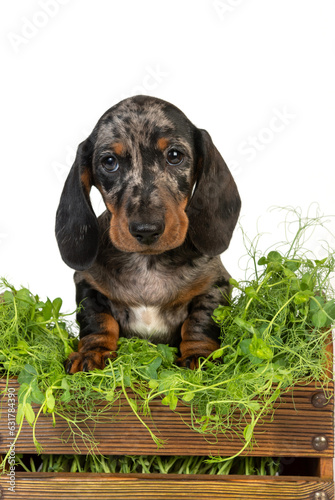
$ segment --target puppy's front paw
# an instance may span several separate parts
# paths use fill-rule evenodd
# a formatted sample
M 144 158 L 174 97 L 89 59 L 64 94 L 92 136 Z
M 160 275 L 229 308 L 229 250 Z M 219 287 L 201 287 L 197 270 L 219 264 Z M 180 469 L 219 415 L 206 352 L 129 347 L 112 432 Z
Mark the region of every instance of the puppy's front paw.
M 204 355 L 195 354 L 185 357 L 180 357 L 177 361 L 177 365 L 181 367 L 185 367 L 193 370 L 198 368 L 199 366 L 199 358 L 204 358 L 208 357 Z
M 68 358 L 65 362 L 65 368 L 67 373 L 72 374 L 81 371 L 87 372 L 96 369 L 103 369 L 106 365 L 108 359 L 114 359 L 116 356 L 116 352 L 103 350 L 87 350 L 89 351 L 75 352 L 71 353 Z
M 71 353 L 65 363 L 66 372 L 72 374 L 81 371 L 90 371 L 97 368 L 102 369 L 104 368 L 108 359 L 112 359 L 116 357 L 117 343 L 117 337 L 106 333 L 94 333 L 85 336 L 81 339 L 78 345 L 78 352 Z
M 201 341 L 182 340 L 180 347 L 181 356 L 177 361 L 178 366 L 184 367 L 192 369 L 197 369 L 199 366 L 199 358 L 208 358 L 219 346 L 218 342 L 209 338 L 207 338 Z

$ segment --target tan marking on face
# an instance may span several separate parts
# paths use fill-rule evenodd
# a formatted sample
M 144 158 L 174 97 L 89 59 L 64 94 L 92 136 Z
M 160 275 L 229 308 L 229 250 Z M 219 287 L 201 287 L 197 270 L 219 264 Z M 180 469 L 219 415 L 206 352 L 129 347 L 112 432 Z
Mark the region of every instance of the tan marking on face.
M 123 208 L 117 209 L 110 203 L 105 203 L 108 209 L 112 215 L 110 223 L 110 227 L 109 232 L 110 238 L 115 247 L 122 251 L 129 252 L 139 252 L 140 244 L 132 236 L 129 231 L 129 222 L 125 212 Z
M 157 145 L 160 150 L 163 151 L 167 148 L 169 144 L 169 140 L 167 138 L 161 137 L 163 138 L 159 138 L 157 142 Z
M 188 228 L 189 221 L 187 216 L 185 210 L 187 204 L 187 200 L 183 200 L 182 202 L 176 203 L 170 199 L 166 199 L 164 204 L 166 209 L 165 216 L 165 229 L 163 234 L 160 239 L 157 243 L 162 245 L 166 245 L 167 249 L 177 248 L 179 246 L 184 242 Z M 162 196 L 163 200 L 165 198 Z
M 124 151 L 125 148 L 124 147 L 123 143 L 119 142 L 116 142 L 112 144 L 112 149 L 115 153 L 116 154 L 120 156 Z
M 187 204 L 187 200 L 177 203 L 168 198 L 162 196 L 165 212 L 165 230 L 157 242 L 149 246 L 142 245 L 129 233 L 129 221 L 126 215 L 124 208 L 116 209 L 111 203 L 106 203 L 107 207 L 112 214 L 109 233 L 112 242 L 119 250 L 127 252 L 135 252 L 145 254 L 159 254 L 171 249 L 176 248 L 184 242 L 188 228 L 188 218 L 184 210 Z

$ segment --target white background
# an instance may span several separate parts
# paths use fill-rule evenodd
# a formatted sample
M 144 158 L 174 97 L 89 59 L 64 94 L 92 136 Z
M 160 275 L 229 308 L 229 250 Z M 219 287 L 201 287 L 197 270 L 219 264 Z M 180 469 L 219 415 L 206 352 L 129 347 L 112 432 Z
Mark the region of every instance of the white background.
M 1 128 L 0 275 L 5 276 L 16 286 L 25 285 L 42 298 L 62 296 L 66 312 L 75 308 L 72 272 L 61 260 L 54 235 L 54 219 L 61 191 L 78 143 L 86 138 L 103 112 L 124 97 L 144 93 L 162 98 L 180 107 L 195 125 L 207 129 L 234 174 L 243 202 L 241 221 L 244 229 L 252 238 L 257 232 L 257 222 L 260 217 L 259 230 L 268 233 L 267 244 L 280 241 L 282 237 L 278 223 L 285 215 L 267 211 L 272 205 L 301 207 L 305 214 L 312 202 L 319 203 L 321 212 L 334 215 L 334 115 L 334 24 L 335 6 L 332 0 L 161 0 L 2 0 L 0 6 L 1 32 Z M 236 280 L 245 277 L 238 261 L 245 251 L 239 229 L 222 260 Z M 318 258 L 323 254 L 318 237 L 314 235 L 310 243 Z M 103 203 L 95 196 L 94 207 L 101 212 Z M 257 146 L 247 145 L 256 140 Z

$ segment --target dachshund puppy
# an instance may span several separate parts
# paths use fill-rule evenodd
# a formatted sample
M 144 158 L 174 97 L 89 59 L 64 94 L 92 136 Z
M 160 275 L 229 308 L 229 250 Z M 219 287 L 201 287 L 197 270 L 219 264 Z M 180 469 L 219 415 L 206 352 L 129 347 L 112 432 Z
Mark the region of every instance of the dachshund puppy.
M 236 185 L 230 172 L 207 132 L 194 126 L 178 108 L 165 101 L 147 96 L 137 96 L 126 99 L 109 109 L 100 119 L 89 137 L 79 145 L 75 161 L 64 186 L 56 216 L 56 236 L 62 257 L 66 264 L 75 270 L 76 302 L 83 305 L 76 316 L 81 329 L 78 352 L 72 353 L 66 363 L 68 373 L 104 367 L 107 359 L 115 356 L 119 337 L 141 337 L 156 343 L 166 343 L 179 348 L 179 366 L 196 368 L 199 357 L 206 357 L 219 347 L 219 329 L 210 316 L 218 304 L 224 304 L 229 292 L 229 275 L 221 263 L 220 254 L 227 249 L 238 218 L 241 203 Z M 92 184 L 99 190 L 106 206 L 106 211 L 97 218 L 93 211 L 89 196 Z

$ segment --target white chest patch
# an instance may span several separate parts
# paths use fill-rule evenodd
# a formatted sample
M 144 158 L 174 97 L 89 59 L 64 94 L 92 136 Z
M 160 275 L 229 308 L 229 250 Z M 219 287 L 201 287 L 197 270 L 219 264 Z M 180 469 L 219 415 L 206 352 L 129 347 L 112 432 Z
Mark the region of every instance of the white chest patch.
M 131 320 L 129 324 L 130 329 L 135 333 L 144 337 L 149 337 L 157 333 L 164 334 L 169 333 L 169 329 L 157 307 L 151 307 L 139 306 L 141 307 L 131 308 Z

